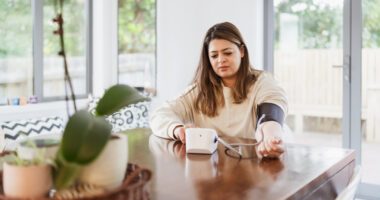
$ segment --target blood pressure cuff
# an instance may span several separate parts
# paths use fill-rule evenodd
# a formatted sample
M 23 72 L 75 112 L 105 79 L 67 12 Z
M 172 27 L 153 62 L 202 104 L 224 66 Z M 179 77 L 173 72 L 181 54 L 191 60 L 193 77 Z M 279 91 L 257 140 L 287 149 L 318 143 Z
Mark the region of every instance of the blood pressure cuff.
M 263 103 L 259 105 L 258 106 L 258 115 L 257 119 L 259 119 L 264 113 L 265 115 L 265 116 L 261 122 L 262 123 L 268 121 L 275 121 L 281 124 L 281 126 L 283 125 L 284 117 L 284 111 L 278 105 L 271 103 Z

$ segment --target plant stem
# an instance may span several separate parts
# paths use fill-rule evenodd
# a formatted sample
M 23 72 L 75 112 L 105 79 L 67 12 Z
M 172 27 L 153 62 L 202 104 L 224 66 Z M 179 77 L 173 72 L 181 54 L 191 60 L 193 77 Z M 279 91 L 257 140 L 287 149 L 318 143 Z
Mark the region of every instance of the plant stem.
M 57 23 L 59 27 L 58 26 L 58 30 L 54 32 L 54 33 L 59 35 L 60 39 L 60 41 L 61 51 L 58 53 L 63 57 L 64 63 L 64 78 L 65 84 L 68 84 L 70 89 L 71 94 L 71 98 L 73 102 L 74 111 L 76 112 L 77 110 L 76 101 L 73 87 L 71 79 L 68 68 L 67 58 L 66 56 L 64 39 L 63 18 L 63 0 L 60 0 L 59 3 L 59 9 L 56 8 L 56 1 L 55 4 L 55 11 L 57 12 L 56 17 L 53 21 Z M 67 93 L 66 95 L 66 102 L 67 100 Z
M 75 112 L 77 111 L 76 102 L 74 91 L 72 84 L 71 78 L 69 74 L 68 68 L 66 55 L 64 45 L 64 33 L 62 24 L 63 24 L 62 13 L 60 14 L 59 15 L 62 20 L 62 22 L 61 24 L 60 22 L 60 27 L 61 33 L 59 34 L 60 36 L 61 52 L 63 57 L 64 63 L 65 78 L 65 82 L 69 84 L 71 95 Z
M 83 167 L 75 163 L 64 163 L 66 164 L 61 164 L 61 166 L 59 166 L 59 170 L 57 172 L 55 179 L 55 186 L 58 190 L 66 188 L 74 184 L 82 168 Z

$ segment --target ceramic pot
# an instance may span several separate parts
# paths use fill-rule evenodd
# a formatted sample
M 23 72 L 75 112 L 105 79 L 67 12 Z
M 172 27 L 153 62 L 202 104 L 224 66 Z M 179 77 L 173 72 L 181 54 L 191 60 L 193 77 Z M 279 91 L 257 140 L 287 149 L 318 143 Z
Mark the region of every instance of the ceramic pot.
M 127 136 L 123 134 L 119 134 L 117 135 L 113 135 L 97 159 L 90 164 L 84 167 L 81 173 L 80 177 L 80 181 L 89 184 L 103 187 L 107 189 L 113 189 L 121 185 L 124 179 L 126 171 L 128 160 L 128 151 Z
M 51 166 L 46 164 L 40 165 L 21 166 L 11 165 L 5 162 L 3 164 L 3 189 L 5 195 L 14 198 L 29 198 L 33 199 L 47 196 L 49 191 L 52 187 L 52 170 Z
M 58 150 L 60 141 L 59 139 L 55 139 L 47 138 L 45 139 L 42 138 L 38 139 L 32 139 L 32 140 L 36 145 L 36 149 L 30 146 L 29 146 L 27 141 L 20 142 L 17 147 L 17 155 L 22 159 L 28 160 L 32 160 L 36 155 L 37 154 L 36 150 L 45 149 L 45 158 L 48 158 L 54 160 L 55 157 Z

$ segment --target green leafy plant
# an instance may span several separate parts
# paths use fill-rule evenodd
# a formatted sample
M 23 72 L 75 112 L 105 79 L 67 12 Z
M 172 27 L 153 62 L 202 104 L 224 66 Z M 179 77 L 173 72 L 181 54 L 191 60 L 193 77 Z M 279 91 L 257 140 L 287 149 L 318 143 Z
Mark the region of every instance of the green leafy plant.
M 57 189 L 65 188 L 71 186 L 75 181 L 79 174 L 82 167 L 90 163 L 97 158 L 105 146 L 109 139 L 111 134 L 111 126 L 105 119 L 106 116 L 115 112 L 124 107 L 137 102 L 149 100 L 148 98 L 140 95 L 138 91 L 131 87 L 126 85 L 116 85 L 108 89 L 100 100 L 95 109 L 95 116 L 86 110 L 80 110 L 70 117 L 64 131 L 61 143 L 56 157 L 57 171 L 55 178 L 55 185 Z
M 35 153 L 32 159 L 26 159 L 22 158 L 18 155 L 13 153 L 9 155 L 7 155 L 4 159 L 4 161 L 8 163 L 9 165 L 22 166 L 40 165 L 47 164 L 53 164 L 52 160 L 45 157 L 46 153 L 46 149 L 42 148 L 38 148 L 35 142 L 31 140 L 27 140 L 24 142 L 24 145 L 30 147 Z
M 56 16 L 52 21 L 58 24 L 58 29 L 53 33 L 59 35 L 61 49 L 58 54 L 63 57 L 64 64 L 65 82 L 68 86 L 70 90 L 70 94 L 75 112 L 69 119 L 65 128 L 59 148 L 55 160 L 56 164 L 55 179 L 54 177 L 55 186 L 58 190 L 69 187 L 74 184 L 82 168 L 96 159 L 102 151 L 109 140 L 111 133 L 111 126 L 105 119 L 106 116 L 111 114 L 128 105 L 149 99 L 139 94 L 137 90 L 127 85 L 116 85 L 106 90 L 103 96 L 99 101 L 95 109 L 95 115 L 93 115 L 87 110 L 81 110 L 77 111 L 75 101 L 75 96 L 67 64 L 64 41 L 63 20 L 63 0 L 55 0 L 55 6 Z

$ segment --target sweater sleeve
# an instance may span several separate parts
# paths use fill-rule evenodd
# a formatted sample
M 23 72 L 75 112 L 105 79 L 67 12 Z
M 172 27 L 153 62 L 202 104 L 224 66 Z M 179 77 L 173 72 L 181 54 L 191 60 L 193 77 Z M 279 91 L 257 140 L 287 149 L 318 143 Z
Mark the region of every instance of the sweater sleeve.
M 288 111 L 288 103 L 285 92 L 274 79 L 270 74 L 264 72 L 262 73 L 261 73 L 257 81 L 256 86 L 256 100 L 257 106 L 264 103 L 270 103 L 275 104 L 280 107 L 283 111 L 284 113 L 284 117 L 285 117 Z
M 193 118 L 194 120 L 193 113 L 194 115 L 193 107 L 193 103 L 195 95 L 194 94 L 195 86 L 192 86 L 187 89 L 185 93 L 173 100 L 168 101 L 154 111 L 153 112 L 150 117 L 150 126 L 154 134 L 160 137 L 170 139 L 175 139 L 173 131 L 178 126 L 184 125 L 187 123 L 193 123 Z

